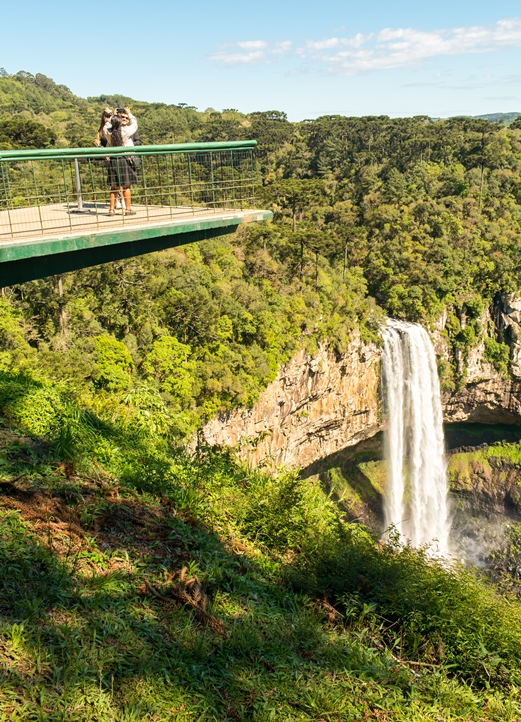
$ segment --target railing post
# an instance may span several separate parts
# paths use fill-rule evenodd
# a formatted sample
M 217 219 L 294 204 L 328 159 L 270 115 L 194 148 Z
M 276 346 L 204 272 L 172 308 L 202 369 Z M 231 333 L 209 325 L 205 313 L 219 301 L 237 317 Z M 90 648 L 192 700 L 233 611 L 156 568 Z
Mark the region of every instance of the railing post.
M 188 165 L 188 169 L 189 183 L 190 193 L 192 212 L 194 212 L 194 199 L 193 190 L 192 177 L 191 160 L 191 156 L 189 152 L 187 155 Z
M 83 210 L 83 203 L 81 189 L 81 180 L 80 173 L 79 162 L 77 158 L 74 159 L 75 178 L 76 190 L 77 196 L 78 210 Z
M 250 149 L 251 167 L 251 204 L 253 205 L 255 197 L 255 171 L 254 156 L 253 149 Z M 242 210 L 242 204 L 241 207 Z
M 211 176 L 212 196 L 212 202 L 214 210 L 215 211 L 216 204 L 215 195 L 215 187 L 214 170 L 213 157 L 213 153 L 211 150 L 209 154 L 210 156 L 210 172 Z
M 0 166 L 2 174 L 2 179 L 4 191 L 6 202 L 6 210 L 7 212 L 11 237 L 15 238 L 14 237 L 13 227 L 11 217 L 11 211 L 10 194 L 8 190 L 10 183 L 9 185 L 8 167 L 2 162 L 0 162 Z M 3 294 L 3 290 L 2 288 L 2 296 Z
M 232 149 L 230 152 L 231 180 L 232 202 L 232 207 L 235 209 L 236 190 L 235 185 L 235 177 L 234 156 L 234 152 Z

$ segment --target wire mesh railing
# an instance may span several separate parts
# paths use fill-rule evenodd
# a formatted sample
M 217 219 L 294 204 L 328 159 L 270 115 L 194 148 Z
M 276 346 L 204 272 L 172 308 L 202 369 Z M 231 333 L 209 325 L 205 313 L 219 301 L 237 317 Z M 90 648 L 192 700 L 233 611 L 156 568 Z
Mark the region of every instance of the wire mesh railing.
M 255 141 L 105 148 L 57 149 L 11 151 L 0 151 L 0 241 L 106 230 L 131 224 L 159 223 L 224 212 L 251 208 L 254 200 L 255 178 L 253 156 Z M 111 188 L 117 188 L 118 202 L 114 213 L 110 213 L 109 196 Z M 126 207 L 124 195 L 126 186 L 130 186 L 132 214 Z

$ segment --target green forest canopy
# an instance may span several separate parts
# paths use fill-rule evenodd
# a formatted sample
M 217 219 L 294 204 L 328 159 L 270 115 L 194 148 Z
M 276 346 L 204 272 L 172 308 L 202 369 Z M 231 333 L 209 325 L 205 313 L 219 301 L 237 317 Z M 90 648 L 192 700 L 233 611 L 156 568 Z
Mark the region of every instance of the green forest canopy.
M 521 256 L 521 120 L 508 127 L 482 119 L 462 117 L 434 121 L 424 116 L 409 118 L 327 116 L 292 124 L 281 110 L 246 114 L 233 110 L 200 112 L 185 104 L 146 103 L 119 96 L 80 99 L 45 76 L 23 73 L 0 77 L 0 142 L 2 147 L 91 146 L 103 106 L 130 103 L 138 118 L 144 143 L 257 139 L 258 205 L 274 209 L 275 222 L 241 230 L 235 237 L 67 275 L 63 280 L 63 294 L 58 294 L 55 278 L 8 289 L 9 307 L 24 326 L 22 337 L 38 351 L 39 365 L 48 373 L 99 395 L 100 390 L 126 398 L 140 386 L 157 393 L 172 411 L 176 433 L 186 434 L 215 412 L 253 403 L 280 366 L 303 343 L 311 350 L 324 338 L 342 352 L 356 326 L 366 339 L 375 339 L 384 314 L 430 322 L 448 309 L 450 342 L 465 352 L 479 336 L 481 311 L 500 293 L 519 291 Z M 499 337 L 486 346 L 491 361 L 504 373 L 509 351 Z M 447 389 L 464 380 L 464 369 L 447 368 L 442 381 Z

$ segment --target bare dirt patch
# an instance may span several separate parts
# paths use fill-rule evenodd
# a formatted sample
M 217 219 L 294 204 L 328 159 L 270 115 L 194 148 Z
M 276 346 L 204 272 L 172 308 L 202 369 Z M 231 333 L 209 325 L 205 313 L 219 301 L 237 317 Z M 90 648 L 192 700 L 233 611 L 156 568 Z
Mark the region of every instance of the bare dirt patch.
M 24 521 L 29 522 L 43 544 L 51 547 L 58 556 L 69 555 L 89 546 L 93 537 L 100 549 L 109 550 L 124 549 L 138 556 L 150 554 L 151 548 L 156 556 L 182 557 L 183 545 L 194 540 L 190 537 L 181 537 L 173 527 L 172 520 L 178 513 L 169 499 L 162 500 L 161 506 L 153 506 L 142 501 L 136 493 L 116 486 L 100 489 L 96 483 L 81 479 L 73 479 L 75 484 L 56 490 L 34 488 L 20 480 L 0 481 L 0 508 L 18 511 Z

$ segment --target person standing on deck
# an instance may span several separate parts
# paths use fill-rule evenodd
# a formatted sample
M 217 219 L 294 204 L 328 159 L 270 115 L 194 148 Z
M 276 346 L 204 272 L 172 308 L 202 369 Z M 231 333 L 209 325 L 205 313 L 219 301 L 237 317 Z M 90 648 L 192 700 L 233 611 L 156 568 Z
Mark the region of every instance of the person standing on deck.
M 135 146 L 140 146 L 143 144 L 140 136 L 137 131 L 131 136 L 132 144 Z M 124 127 L 128 127 L 131 122 L 129 115 L 125 114 L 121 114 L 122 122 Z
M 110 202 L 109 215 L 114 215 L 118 191 L 122 192 L 125 205 L 125 215 L 135 215 L 135 211 L 131 209 L 131 184 L 137 182 L 137 175 L 130 161 L 127 157 L 120 156 L 109 158 L 108 173 L 108 180 L 110 187 Z M 103 129 L 103 135 L 107 142 L 107 147 L 133 146 L 132 136 L 136 133 L 138 125 L 128 106 L 124 110 L 129 122 L 123 120 L 123 115 L 113 115 L 106 123 Z

